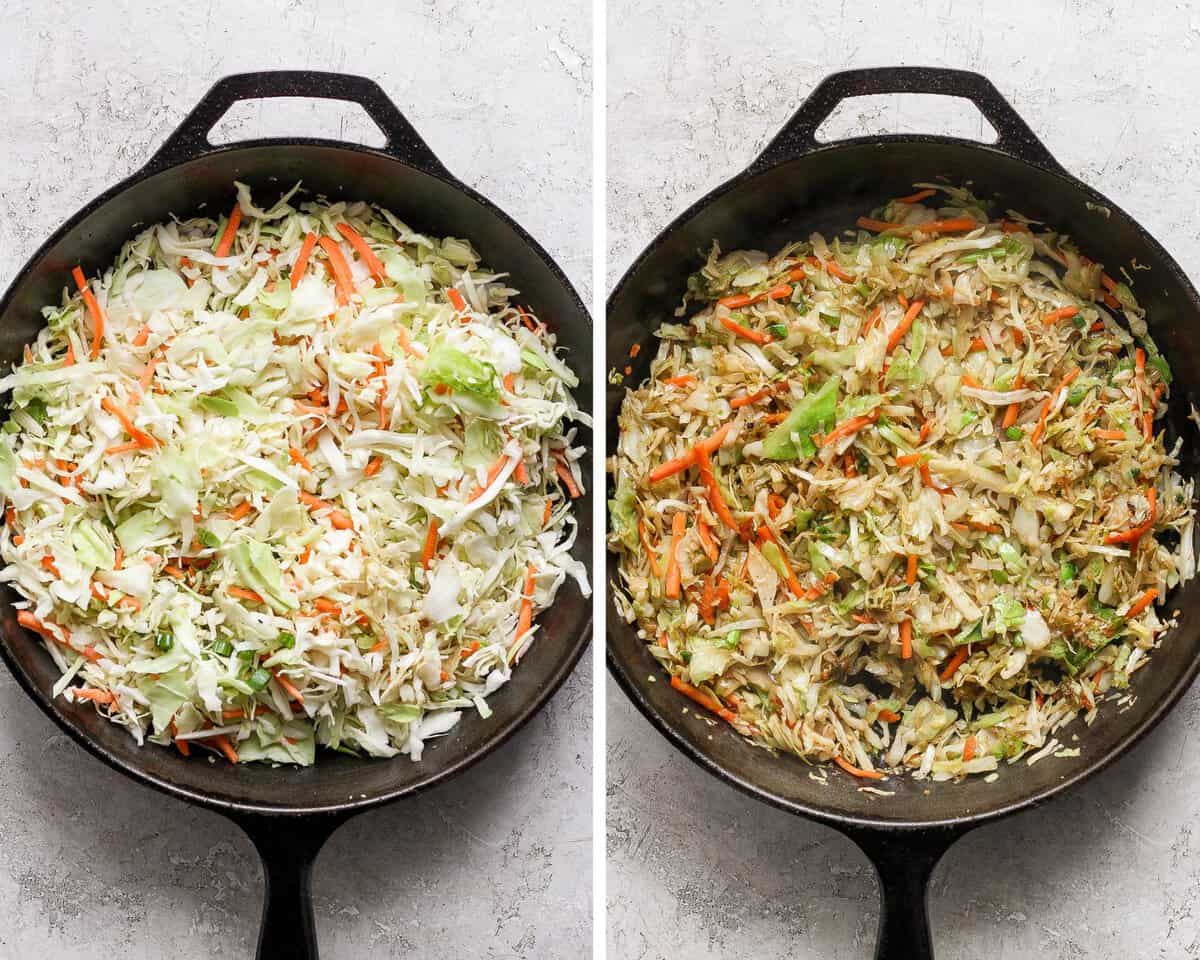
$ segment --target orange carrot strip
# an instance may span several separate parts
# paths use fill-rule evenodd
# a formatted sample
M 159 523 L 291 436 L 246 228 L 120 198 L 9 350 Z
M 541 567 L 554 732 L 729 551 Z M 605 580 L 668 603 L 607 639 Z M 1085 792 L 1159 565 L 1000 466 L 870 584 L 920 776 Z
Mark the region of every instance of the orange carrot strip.
M 321 237 L 318 242 L 326 254 L 334 276 L 337 301 L 340 306 L 348 303 L 351 295 L 354 291 L 354 285 L 350 268 L 339 246 L 335 240 L 329 237 Z
M 914 204 L 935 195 L 936 190 L 927 188 L 905 197 L 897 198 L 893 201 L 908 204 Z
M 1008 405 L 1001 423 L 1002 428 L 1006 429 L 1014 425 L 1019 414 L 1019 404 L 1014 402 Z M 1023 374 L 1018 372 L 1013 384 L 1013 390 L 1020 390 L 1023 386 Z
M 704 520 L 702 516 L 697 516 L 697 530 L 704 552 L 711 562 L 716 563 L 719 556 L 719 550 L 714 540 L 707 524 Z
M 1149 486 L 1146 493 L 1148 504 L 1148 515 L 1146 520 L 1141 524 L 1126 531 L 1111 533 L 1104 538 L 1104 544 L 1109 545 L 1124 543 L 1135 543 L 1153 528 L 1157 518 L 1156 487 Z
M 106 456 L 118 455 L 137 450 L 143 449 L 142 445 L 133 440 L 106 448 L 104 452 Z
M 292 290 L 296 289 L 304 276 L 311 254 L 318 240 L 317 235 L 310 232 L 305 237 L 296 260 L 291 270 L 290 283 Z
M 112 692 L 86 688 L 73 688 L 73 695 L 77 699 L 89 700 L 99 704 L 112 704 L 116 698 Z
M 770 396 L 772 392 L 770 388 L 763 388 L 757 392 L 732 399 L 730 403 L 731 408 L 738 409 L 756 403 L 760 400 Z
M 861 228 L 873 232 L 893 232 L 903 234 L 909 234 L 917 232 L 928 234 L 967 231 L 977 228 L 978 224 L 975 220 L 968 218 L 959 218 L 943 220 L 936 220 L 916 225 L 910 224 L 900 224 L 877 220 L 861 216 L 855 223 Z
M 791 296 L 793 289 L 789 284 L 782 284 L 758 295 L 742 294 L 733 295 L 722 298 L 717 301 L 719 305 L 732 309 L 737 309 L 770 299 L 781 299 Z
M 676 599 L 680 596 L 681 584 L 681 573 L 678 558 L 679 543 L 685 534 L 686 524 L 686 515 L 681 511 L 677 511 L 674 515 L 672 521 L 672 533 L 669 545 L 665 581 L 665 596 L 669 599 Z
M 960 667 L 967 659 L 969 655 L 969 645 L 963 645 L 958 648 L 939 674 L 939 678 L 942 683 L 945 683 L 952 679 Z
M 947 485 L 941 485 L 935 481 L 927 463 L 921 463 L 919 469 L 924 484 L 940 494 L 945 495 L 954 493 L 953 488 Z
M 661 382 L 672 386 L 683 387 L 687 387 L 693 385 L 697 379 L 691 375 L 681 375 L 663 379 Z
M 743 338 L 760 345 L 764 345 L 770 342 L 774 338 L 768 333 L 763 333 L 752 330 L 738 323 L 730 317 L 721 317 L 720 322 L 724 327 L 735 335 Z
M 1126 439 L 1126 435 L 1124 431 L 1115 429 L 1095 429 L 1091 431 L 1093 436 L 1099 439 L 1118 441 Z
M 249 500 L 242 500 L 229 514 L 230 519 L 237 521 L 241 519 L 251 512 L 252 506 Z
M 178 580 L 182 580 L 186 578 L 186 573 L 181 568 L 168 564 L 163 567 L 164 572 Z
M 925 455 L 920 453 L 912 453 L 900 455 L 896 457 L 896 463 L 898 467 L 904 467 L 916 465 L 922 462 Z
M 731 723 L 736 719 L 736 714 L 720 703 L 716 698 L 705 693 L 676 676 L 672 676 L 670 683 L 674 689 L 721 718 Z
M 303 453 L 303 452 L 293 446 L 289 450 L 289 457 L 291 461 L 301 466 L 307 471 L 311 472 L 313 468 L 311 463 Z
M 319 597 L 314 600 L 314 606 L 319 612 L 336 616 L 342 614 L 342 607 L 336 603 L 324 597 Z
M 740 534 L 741 532 L 720 490 L 713 471 L 710 456 L 705 450 L 697 448 L 696 453 L 696 458 L 701 478 L 707 488 L 710 505 L 717 517 L 731 529 Z
M 437 518 L 431 517 L 423 547 L 421 558 L 422 567 L 426 570 L 428 570 L 437 550 L 438 540 L 439 522 Z
M 143 324 L 134 337 L 131 342 L 132 345 L 138 347 L 144 346 L 148 341 L 150 333 L 150 328 L 148 324 Z
M 884 775 L 877 771 L 872 771 L 864 770 L 853 765 L 839 755 L 833 757 L 833 762 L 847 773 L 855 777 L 863 779 L 878 780 L 884 779 Z
M 351 245 L 359 255 L 373 277 L 382 284 L 386 279 L 386 272 L 383 264 L 371 249 L 364 238 L 347 223 L 339 223 L 336 229 Z
M 889 336 L 886 349 L 886 354 L 891 354 L 911 327 L 913 322 L 926 304 L 921 300 L 915 300 L 910 305 L 901 320 L 893 330 Z
M 1060 320 L 1072 318 L 1079 313 L 1079 307 L 1071 305 L 1059 308 L 1049 312 L 1043 318 L 1043 322 L 1047 325 L 1051 325 L 1056 323 Z
M 526 633 L 530 631 L 532 624 L 534 579 L 538 569 L 531 563 L 527 567 L 526 575 L 520 601 L 518 623 L 511 650 L 517 646 Z
M 827 273 L 844 282 L 848 282 L 853 281 L 854 277 L 848 273 L 835 262 L 831 260 L 821 260 L 816 257 L 807 257 L 806 263 L 818 267 Z
M 72 275 L 81 294 L 93 322 L 93 340 L 91 354 L 91 359 L 95 360 L 98 357 L 105 329 L 105 316 L 96 299 L 80 267 L 76 266 L 72 271 Z M 30 359 L 27 354 L 26 361 Z
M 1134 601 L 1124 615 L 1124 619 L 1127 620 L 1137 616 L 1150 606 L 1158 594 L 1157 588 L 1150 588 L 1143 593 L 1138 599 Z
M 910 659 L 913 653 L 912 638 L 912 623 L 911 619 L 906 619 L 900 624 L 901 654 L 902 659 Z
M 447 298 L 451 303 L 455 311 L 460 314 L 467 312 L 467 303 L 459 291 L 452 287 L 447 289 Z
M 864 338 L 873 329 L 875 325 L 880 319 L 882 315 L 882 306 L 877 306 L 865 322 L 862 331 Z
M 260 604 L 264 603 L 263 597 L 256 592 L 239 586 L 234 585 L 227 588 L 227 592 L 230 596 L 241 599 Z
M 524 459 L 518 458 L 513 475 L 518 484 L 525 485 L 529 483 L 529 477 L 527 467 Z
M 918 558 L 916 554 L 908 554 L 906 565 L 906 584 L 910 586 L 915 584 L 917 578 L 918 568 Z
M 119 420 L 124 430 L 141 446 L 151 448 L 158 446 L 158 440 L 136 427 L 126 412 L 111 398 L 106 397 L 101 400 L 101 407 Z
M 561 457 L 556 457 L 556 462 L 555 467 L 557 475 L 567 489 L 570 496 L 573 499 L 579 498 L 582 494 L 569 468 L 565 462 Z
M 649 533 L 643 520 L 640 517 L 638 522 L 639 536 L 644 550 L 645 550 L 652 575 L 658 580 L 662 575 L 657 559 L 656 551 L 649 538 Z M 550 505 L 550 501 L 547 499 L 547 509 Z M 545 520 L 542 525 L 545 526 Z
M 817 440 L 817 445 L 823 447 L 854 433 L 878 420 L 879 413 L 877 409 L 867 414 L 850 418 L 837 425 L 830 432 Z
M 368 477 L 373 477 L 380 471 L 383 461 L 381 456 L 375 456 L 370 459 L 364 469 L 364 475 Z
M 215 257 L 222 258 L 227 257 L 231 250 L 239 226 L 242 218 L 242 210 L 239 202 L 235 204 L 229 216 L 226 226 L 215 251 Z
M 964 742 L 962 754 L 962 762 L 968 762 L 974 758 L 976 752 L 977 744 L 976 736 L 972 735 L 967 737 Z
M 878 719 L 888 723 L 896 723 L 901 719 L 901 715 L 888 709 L 881 709 L 878 713 Z

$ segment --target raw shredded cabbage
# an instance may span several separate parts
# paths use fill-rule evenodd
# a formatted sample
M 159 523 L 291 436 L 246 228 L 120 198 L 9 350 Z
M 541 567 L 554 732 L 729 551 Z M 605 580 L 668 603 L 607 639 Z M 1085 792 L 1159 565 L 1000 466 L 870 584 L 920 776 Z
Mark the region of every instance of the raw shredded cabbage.
M 7 503 L 0 576 L 21 594 L 21 622 L 42 634 L 63 675 L 55 695 L 87 700 L 141 741 L 218 749 L 232 760 L 311 765 L 317 747 L 419 759 L 426 739 L 446 733 L 467 708 L 490 714 L 485 698 L 501 686 L 538 631 L 518 631 L 524 604 L 544 610 L 568 576 L 589 591 L 584 567 L 569 554 L 578 530 L 561 470 L 581 487 L 573 421 L 588 424 L 569 391 L 578 381 L 557 354 L 554 337 L 514 296 L 503 275 L 488 272 L 467 240 L 420 237 L 390 213 L 361 203 L 298 201 L 295 188 L 264 211 L 238 183 L 239 225 L 202 218 L 158 224 L 140 232 L 89 288 L 104 316 L 102 333 L 78 290 L 44 311 L 48 325 L 1 385 L 15 404 L 0 439 L 0 490 Z

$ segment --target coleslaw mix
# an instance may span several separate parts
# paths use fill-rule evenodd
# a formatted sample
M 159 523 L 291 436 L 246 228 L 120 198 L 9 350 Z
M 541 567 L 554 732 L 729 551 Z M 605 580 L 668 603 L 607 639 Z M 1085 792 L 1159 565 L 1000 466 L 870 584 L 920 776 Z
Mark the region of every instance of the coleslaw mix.
M 547 607 L 568 576 L 588 593 L 586 570 L 570 554 L 577 530 L 570 503 L 583 487 L 574 426 L 590 422 L 571 397 L 578 380 L 557 353 L 553 332 L 513 299 L 518 292 L 484 267 L 467 240 L 419 235 L 388 211 L 362 203 L 298 201 L 299 184 L 269 209 L 258 208 L 242 183 L 229 216 L 160 223 L 139 232 L 100 277 L 88 281 L 80 270 L 60 303 L 44 310 L 46 325 L 0 388 L 12 392 L 11 414 L 0 435 L 0 490 L 6 501 L 0 576 L 21 594 L 19 622 L 40 633 L 62 673 L 54 694 L 90 702 L 141 741 L 216 749 L 230 760 L 313 764 L 316 747 L 419 760 L 426 739 L 449 731 L 467 709 L 489 716 L 488 700 L 537 637 L 533 611 Z
M 939 780 L 994 772 L 1001 763 L 1077 751 L 1054 735 L 1080 713 L 1092 722 L 1103 699 L 1130 698 L 1129 684 L 1171 621 L 1155 604 L 1195 573 L 1193 488 L 1176 473 L 1178 444 L 1168 450 L 1161 427 L 1172 374 L 1150 337 L 1128 276 L 1119 282 L 1083 254 L 1078 241 L 1010 212 L 999 218 L 967 190 L 923 183 L 830 241 L 816 233 L 777 252 L 714 250 L 688 284 L 677 322 L 662 325 L 649 379 L 625 394 L 617 454 L 611 461 L 610 546 L 620 554 L 617 603 L 681 692 L 761 747 L 837 764 L 856 777 L 878 780 L 886 770 Z

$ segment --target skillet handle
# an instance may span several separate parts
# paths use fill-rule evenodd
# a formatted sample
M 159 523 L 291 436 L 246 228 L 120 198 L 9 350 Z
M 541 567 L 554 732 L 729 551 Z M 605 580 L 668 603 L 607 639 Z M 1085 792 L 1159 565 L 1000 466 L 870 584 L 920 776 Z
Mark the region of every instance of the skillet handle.
M 246 100 L 292 97 L 344 101 L 359 105 L 385 136 L 384 152 L 424 172 L 448 179 L 453 179 L 441 162 L 379 85 L 368 78 L 341 73 L 310 71 L 266 71 L 230 75 L 219 80 L 205 95 L 147 164 L 144 171 L 152 172 L 197 158 L 217 149 L 207 138 L 211 130 L 235 103 Z
M 763 169 L 810 152 L 821 146 L 815 136 L 817 130 L 842 100 L 861 96 L 887 94 L 934 94 L 965 98 L 974 105 L 997 131 L 996 149 L 1029 163 L 1060 174 L 1066 172 L 1000 92 L 986 77 L 974 72 L 942 68 L 906 66 L 847 70 L 831 74 L 822 80 L 755 161 L 751 169 Z
M 264 906 L 256 958 L 262 960 L 318 960 L 318 947 L 311 893 L 311 874 L 314 861 L 326 839 L 348 818 L 343 815 L 324 815 L 297 817 L 273 817 L 241 814 L 233 818 L 254 843 L 262 862 L 265 881 Z
M 841 828 L 866 854 L 876 868 L 880 894 L 880 918 L 875 960 L 933 960 L 934 956 L 928 913 L 928 886 L 933 870 L 946 851 L 965 831 L 961 829 L 933 829 L 904 834 L 873 828 Z

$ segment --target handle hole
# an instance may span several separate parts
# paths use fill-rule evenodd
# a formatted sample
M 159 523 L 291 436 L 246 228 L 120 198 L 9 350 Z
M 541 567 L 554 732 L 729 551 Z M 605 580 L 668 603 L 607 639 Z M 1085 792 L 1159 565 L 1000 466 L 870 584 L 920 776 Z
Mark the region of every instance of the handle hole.
M 209 132 L 208 139 L 215 147 L 257 138 L 285 137 L 289 138 L 304 137 L 345 140 L 374 148 L 382 148 L 388 139 L 360 105 L 351 102 L 300 97 L 275 98 L 239 101 L 233 105 Z
M 856 137 L 889 134 L 935 134 L 954 136 L 994 145 L 998 133 L 970 101 L 964 98 L 934 94 L 880 94 L 854 97 L 841 101 L 815 132 L 815 139 L 822 143 Z

